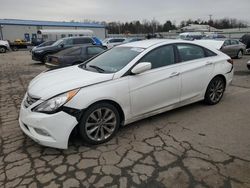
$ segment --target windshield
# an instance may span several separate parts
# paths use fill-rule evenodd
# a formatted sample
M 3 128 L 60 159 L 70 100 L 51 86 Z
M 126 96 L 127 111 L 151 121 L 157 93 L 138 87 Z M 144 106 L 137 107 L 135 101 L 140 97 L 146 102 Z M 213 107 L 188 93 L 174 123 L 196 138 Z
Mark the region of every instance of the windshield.
M 57 46 L 63 42 L 63 39 L 61 39 L 57 41 L 52 44 L 52 46 Z
M 93 59 L 82 65 L 81 64 L 81 68 L 86 69 L 92 71 L 94 71 L 106 73 L 114 73 L 120 70 L 124 67 L 133 59 L 145 49 L 140 48 L 124 47 L 115 47 L 117 48 L 113 48 L 105 52 Z

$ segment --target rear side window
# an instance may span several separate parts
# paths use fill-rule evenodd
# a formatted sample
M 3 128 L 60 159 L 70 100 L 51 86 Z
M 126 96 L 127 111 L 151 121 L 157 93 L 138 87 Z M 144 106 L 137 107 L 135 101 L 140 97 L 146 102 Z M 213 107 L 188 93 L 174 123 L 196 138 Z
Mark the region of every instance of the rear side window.
M 150 62 L 152 65 L 152 69 L 161 67 L 173 64 L 175 63 L 175 60 L 174 49 L 172 45 L 168 45 L 166 46 L 160 47 L 150 52 L 143 57 L 140 61 L 141 62 Z
M 112 39 L 111 38 L 110 43 L 120 42 L 124 42 L 126 40 L 124 39 Z
M 231 45 L 236 45 L 240 43 L 236 40 L 231 40 Z
M 96 47 L 88 47 L 87 49 L 87 53 L 90 55 L 95 55 L 100 53 L 106 50 L 102 49 L 104 48 Z
M 93 43 L 93 40 L 90 38 L 75 38 L 74 40 L 73 38 L 74 44 L 82 44 Z
M 176 45 L 178 50 L 181 61 L 181 62 L 193 60 L 203 58 L 207 56 L 205 54 L 203 48 L 195 45 L 189 44 L 178 44 Z
M 206 57 L 210 57 L 218 55 L 217 54 L 211 51 L 212 50 L 204 49 L 206 54 Z

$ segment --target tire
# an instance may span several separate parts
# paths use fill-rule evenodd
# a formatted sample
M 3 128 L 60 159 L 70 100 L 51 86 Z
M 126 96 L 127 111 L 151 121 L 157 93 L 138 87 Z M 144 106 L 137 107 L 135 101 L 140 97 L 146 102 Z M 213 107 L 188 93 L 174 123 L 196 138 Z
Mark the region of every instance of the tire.
M 18 48 L 15 46 L 13 46 L 12 49 L 14 51 L 18 51 Z
M 89 107 L 84 113 L 79 124 L 79 128 L 80 134 L 85 143 L 92 145 L 96 145 L 99 144 L 104 143 L 112 139 L 118 130 L 120 123 L 120 116 L 118 111 L 116 107 L 111 104 L 104 102 L 100 102 Z M 109 130 L 110 132 L 107 131 Z
M 204 102 L 209 105 L 214 105 L 218 103 L 219 103 L 223 96 L 225 89 L 226 84 L 223 78 L 219 76 L 215 77 L 210 81 L 210 82 L 207 88 L 205 95 Z
M 241 50 L 240 49 L 237 53 L 237 54 L 236 58 L 239 59 L 241 59 L 243 56 L 243 51 Z
M 6 53 L 6 48 L 1 46 L 0 49 L 0 53 Z
M 247 65 L 247 67 L 250 71 L 250 65 Z

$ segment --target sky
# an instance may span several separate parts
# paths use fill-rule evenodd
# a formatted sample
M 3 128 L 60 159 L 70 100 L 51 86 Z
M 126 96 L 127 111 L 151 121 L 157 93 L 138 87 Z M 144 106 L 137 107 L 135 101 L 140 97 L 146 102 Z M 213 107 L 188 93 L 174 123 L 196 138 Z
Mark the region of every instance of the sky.
M 250 20 L 249 12 L 250 8 L 250 0 L 0 0 L 0 19 L 4 18 L 21 19 L 41 20 L 52 21 L 69 21 L 73 20 L 78 21 L 90 20 L 111 22 L 109 21 L 121 21 L 121 22 L 137 20 L 141 21 L 145 19 L 150 20 L 155 19 L 162 23 L 169 19 L 177 24 L 179 24 L 181 20 L 194 19 L 208 20 L 211 13 L 212 19 L 231 18 L 236 18 L 245 21 L 249 24 Z

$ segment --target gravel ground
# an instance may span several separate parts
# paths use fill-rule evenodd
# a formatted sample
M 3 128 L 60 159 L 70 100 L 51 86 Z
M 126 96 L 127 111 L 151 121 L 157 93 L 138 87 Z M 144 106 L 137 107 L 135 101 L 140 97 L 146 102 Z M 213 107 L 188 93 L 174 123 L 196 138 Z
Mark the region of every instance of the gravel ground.
M 240 60 L 235 60 L 235 76 L 232 85 L 228 88 L 222 101 L 216 106 L 207 106 L 200 102 L 137 122 L 122 128 L 114 139 L 107 143 L 98 146 L 86 147 L 79 137 L 71 138 L 68 151 L 42 147 L 24 135 L 19 128 L 18 119 L 19 107 L 30 80 L 45 69 L 44 65 L 34 63 L 31 59 L 29 52 L 25 51 L 19 51 L 0 54 L 0 130 L 0 187 L 122 187 L 194 187 L 198 188 L 207 187 L 227 187 L 240 188 L 250 187 L 250 99 L 250 72 L 246 67 L 246 61 L 250 59 L 249 55 Z

